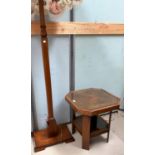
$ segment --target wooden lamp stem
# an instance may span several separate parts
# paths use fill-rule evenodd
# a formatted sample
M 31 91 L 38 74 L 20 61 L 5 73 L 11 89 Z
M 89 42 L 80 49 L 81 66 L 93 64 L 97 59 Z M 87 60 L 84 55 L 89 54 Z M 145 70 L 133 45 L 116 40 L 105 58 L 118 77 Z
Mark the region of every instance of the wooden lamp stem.
M 39 131 L 35 131 L 31 134 L 34 136 L 35 148 L 34 147 L 35 152 L 43 150 L 47 147 L 53 145 L 64 142 L 66 142 L 66 143 L 74 141 L 74 139 L 71 134 L 69 130 L 65 124 L 59 124 L 58 126 L 54 117 L 53 109 L 52 90 L 51 78 L 50 73 L 49 55 L 48 52 L 48 41 L 46 29 L 44 13 L 44 4 L 43 0 L 39 0 L 39 5 L 40 19 L 41 37 L 42 54 L 43 60 L 44 73 L 45 79 L 45 83 L 47 99 L 47 106 L 48 112 L 47 125 L 48 125 L 46 129 L 38 130 Z
M 58 132 L 58 127 L 54 118 L 53 109 L 53 105 L 52 92 L 52 88 L 50 72 L 49 56 L 48 51 L 48 40 L 47 36 L 45 20 L 44 11 L 44 4 L 43 0 L 39 0 L 39 4 L 40 20 L 41 36 L 42 53 L 43 59 L 44 72 L 45 80 L 46 91 L 47 99 L 48 118 L 47 120 L 48 128 L 48 134 L 49 136 L 53 136 L 57 134 Z

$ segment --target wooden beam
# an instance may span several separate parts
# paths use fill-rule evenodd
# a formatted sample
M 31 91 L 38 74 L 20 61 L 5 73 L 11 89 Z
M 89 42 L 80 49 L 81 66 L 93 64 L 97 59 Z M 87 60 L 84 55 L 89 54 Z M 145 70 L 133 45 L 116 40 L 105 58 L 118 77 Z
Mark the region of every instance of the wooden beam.
M 114 24 L 96 23 L 78 22 L 50 22 L 48 23 L 47 24 L 47 31 L 48 35 L 72 35 L 70 34 L 77 35 L 123 35 L 124 33 L 124 24 Z M 34 35 L 40 35 L 40 27 L 39 22 L 32 22 L 31 27 L 31 34 Z

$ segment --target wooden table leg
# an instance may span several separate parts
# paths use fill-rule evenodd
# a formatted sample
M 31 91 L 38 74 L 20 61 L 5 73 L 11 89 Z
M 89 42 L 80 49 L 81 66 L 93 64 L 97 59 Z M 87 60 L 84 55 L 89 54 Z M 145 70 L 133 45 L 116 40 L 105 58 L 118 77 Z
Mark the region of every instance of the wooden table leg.
M 110 130 L 111 123 L 112 111 L 110 112 L 109 121 L 109 125 L 108 129 L 109 127 L 107 137 L 107 142 L 109 142 L 109 138 Z
M 88 150 L 89 150 L 90 136 L 90 126 L 91 122 L 90 124 L 91 120 L 91 117 L 85 116 L 83 116 L 82 121 L 82 148 Z

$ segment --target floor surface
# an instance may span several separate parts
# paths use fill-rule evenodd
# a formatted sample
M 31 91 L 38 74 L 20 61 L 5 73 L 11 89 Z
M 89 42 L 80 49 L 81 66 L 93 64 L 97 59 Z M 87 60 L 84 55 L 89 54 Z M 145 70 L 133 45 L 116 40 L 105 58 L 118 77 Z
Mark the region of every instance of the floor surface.
M 111 129 L 110 134 L 110 138 L 108 144 L 106 141 L 106 134 L 102 134 L 102 135 L 91 139 L 90 149 L 89 151 L 81 149 L 81 136 L 77 131 L 73 136 L 75 139 L 75 141 L 71 143 L 65 144 L 67 143 L 64 143 L 52 146 L 47 148 L 43 151 L 42 151 L 35 153 L 34 154 L 33 147 L 33 140 L 32 143 L 32 155 L 89 155 L 123 155 L 124 153 L 124 113 L 120 111 L 118 113 L 114 113 L 112 116 Z M 106 119 L 108 119 L 108 118 L 107 114 L 106 116 L 102 116 Z M 69 129 L 71 129 L 70 126 L 69 124 Z

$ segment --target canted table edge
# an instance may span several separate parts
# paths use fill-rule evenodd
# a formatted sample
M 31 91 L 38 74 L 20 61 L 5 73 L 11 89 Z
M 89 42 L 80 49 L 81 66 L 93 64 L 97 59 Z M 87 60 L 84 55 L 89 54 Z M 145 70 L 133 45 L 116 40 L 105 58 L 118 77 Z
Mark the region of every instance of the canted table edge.
M 83 115 L 90 116 L 97 115 L 101 113 L 107 112 L 115 110 L 118 110 L 120 105 L 121 104 L 116 103 L 112 104 L 112 105 L 101 108 L 102 107 L 98 108 L 94 109 L 96 110 L 92 110 L 90 113 L 90 110 L 84 109 L 77 108 L 79 107 L 77 106 L 73 103 L 72 104 L 72 100 L 67 97 L 67 96 L 66 94 L 65 99 L 69 104 L 70 104 L 74 111 L 75 110 L 77 112 L 81 113 Z

